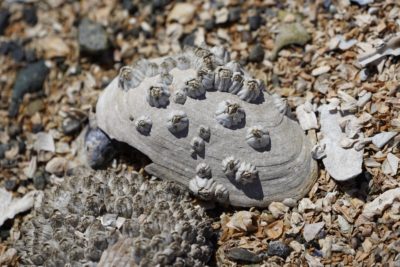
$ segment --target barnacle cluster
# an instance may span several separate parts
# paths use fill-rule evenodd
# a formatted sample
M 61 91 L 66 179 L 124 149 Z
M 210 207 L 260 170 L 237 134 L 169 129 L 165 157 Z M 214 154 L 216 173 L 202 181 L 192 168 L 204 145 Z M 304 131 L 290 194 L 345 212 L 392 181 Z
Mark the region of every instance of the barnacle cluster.
M 210 241 L 213 234 L 210 226 L 210 222 L 202 208 L 193 206 L 187 192 L 177 185 L 171 182 L 148 180 L 137 173 L 120 174 L 104 171 L 92 172 L 80 169 L 79 173 L 65 179 L 61 186 L 45 193 L 40 204 L 33 212 L 33 217 L 22 225 L 20 239 L 16 241 L 15 247 L 19 252 L 22 265 L 49 266 L 96 266 L 100 260 L 99 266 L 205 266 L 212 252 Z M 128 260 L 129 265 L 121 265 Z

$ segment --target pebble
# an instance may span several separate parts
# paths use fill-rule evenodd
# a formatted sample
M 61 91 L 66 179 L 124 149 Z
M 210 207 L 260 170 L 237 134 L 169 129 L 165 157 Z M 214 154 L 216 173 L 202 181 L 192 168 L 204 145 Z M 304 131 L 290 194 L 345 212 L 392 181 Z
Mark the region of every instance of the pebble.
M 249 54 L 249 61 L 251 62 L 255 62 L 259 63 L 263 61 L 265 54 L 264 48 L 263 48 L 261 44 L 258 43 L 252 48 Z
M 7 131 L 10 138 L 13 139 L 15 138 L 22 133 L 22 126 L 20 124 L 16 123 L 9 125 L 8 131 Z
M 168 16 L 167 20 L 168 22 L 175 21 L 176 21 L 181 24 L 186 24 L 190 22 L 193 18 L 195 14 L 196 8 L 193 4 L 187 3 L 176 3 L 171 11 Z
M 35 188 L 39 190 L 43 190 L 45 188 L 46 184 L 46 177 L 44 172 L 42 171 L 37 171 L 33 177 L 33 183 Z
M 44 82 L 50 70 L 46 66 L 44 61 L 38 61 L 38 62 L 30 64 L 18 72 L 13 88 L 13 89 L 9 111 L 9 116 L 14 117 L 18 114 L 19 110 L 20 103 L 22 102 L 23 96 L 27 93 L 31 93 L 36 92 L 41 90 Z
M 133 15 L 134 14 L 138 11 L 138 6 L 134 4 L 132 0 L 123 0 L 122 3 L 123 8 L 129 12 L 129 14 Z
M 205 20 L 204 25 L 204 27 L 206 31 L 210 31 L 213 30 L 214 26 L 215 28 L 215 22 L 213 18 L 211 19 L 209 19 Z
M 0 35 L 3 35 L 5 30 L 7 27 L 9 23 L 10 12 L 8 10 L 2 9 L 0 11 Z
M 37 12 L 37 10 L 35 6 L 28 6 L 23 9 L 23 18 L 26 23 L 32 26 L 36 25 L 38 21 Z
M 0 144 L 0 159 L 3 159 L 5 156 L 5 152 L 11 147 L 7 144 Z
M 102 25 L 87 19 L 83 19 L 80 23 L 78 29 L 78 35 L 79 45 L 81 50 L 84 54 L 93 55 L 98 55 L 108 50 L 109 44 L 108 36 L 105 30 Z
M 237 248 L 233 248 L 226 251 L 226 255 L 229 260 L 236 261 L 251 263 L 257 263 L 261 261 L 263 259 L 262 258 L 246 249 L 242 248 L 239 248 L 235 247 Z
M 92 168 L 96 169 L 101 168 L 107 165 L 114 157 L 116 153 L 112 140 L 102 131 L 98 127 L 93 129 L 89 129 L 85 137 L 85 144 L 86 158 L 88 165 Z
M 68 162 L 65 158 L 59 157 L 54 157 L 56 158 L 52 158 L 46 165 L 45 168 L 46 172 L 53 174 L 60 177 L 65 173 Z
M 153 10 L 154 9 L 162 9 L 168 4 L 169 4 L 170 1 L 168 0 L 153 0 L 152 3 Z
M 289 209 L 287 206 L 280 202 L 273 202 L 268 206 L 268 210 L 270 211 L 274 218 L 279 218 L 283 216 Z
M 262 19 L 258 12 L 255 10 L 251 10 L 249 16 L 248 21 L 250 28 L 251 32 L 252 31 L 258 30 L 262 23 Z
M 381 149 L 382 148 L 394 137 L 400 133 L 397 132 L 384 132 L 377 134 L 372 137 L 372 143 L 377 147 Z
M 229 17 L 229 13 L 228 9 L 224 7 L 224 8 L 217 10 L 215 13 L 216 20 L 215 21 L 217 25 L 224 24 L 228 21 Z
M 5 189 L 9 191 L 14 191 L 17 187 L 18 184 L 16 179 L 7 179 L 6 181 L 5 179 L 4 185 Z
M 81 121 L 78 120 L 74 118 L 72 118 L 68 117 L 64 119 L 62 123 L 62 129 L 64 134 L 68 135 L 72 135 L 80 131 L 82 125 Z
M 268 246 L 268 250 L 267 252 L 269 256 L 278 256 L 285 259 L 286 257 L 290 255 L 291 249 L 291 248 L 282 242 L 280 241 L 271 241 Z
M 311 74 L 314 76 L 318 76 L 326 73 L 330 71 L 331 67 L 329 66 L 323 66 L 319 67 L 315 69 L 314 68 Z
M 305 224 L 303 231 L 303 235 L 304 239 L 308 242 L 314 239 L 320 231 L 321 231 L 325 224 L 324 222 L 318 222 L 320 223 Z
M 241 15 L 242 10 L 241 9 L 238 5 L 237 7 L 233 7 L 229 9 L 229 13 L 228 18 L 229 23 L 235 23 L 239 21 L 240 21 Z

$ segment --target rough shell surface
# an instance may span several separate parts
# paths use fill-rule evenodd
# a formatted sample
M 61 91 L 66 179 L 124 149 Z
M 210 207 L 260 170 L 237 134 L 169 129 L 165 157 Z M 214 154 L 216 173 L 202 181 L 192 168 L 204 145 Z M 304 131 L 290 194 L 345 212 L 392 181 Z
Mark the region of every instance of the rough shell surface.
M 160 178 L 174 180 L 191 188 L 201 195 L 211 194 L 211 199 L 237 206 L 254 206 L 265 207 L 272 201 L 278 201 L 287 198 L 301 198 L 308 192 L 316 178 L 317 166 L 311 155 L 312 146 L 300 126 L 277 108 L 276 100 L 265 91 L 263 82 L 252 78 L 239 64 L 230 62 L 226 51 L 219 49 L 210 50 L 202 48 L 188 50 L 169 59 L 161 58 L 149 60 L 165 67 L 173 78 L 172 83 L 165 88 L 171 95 L 171 101 L 161 108 L 150 105 L 146 100 L 147 91 L 150 85 L 157 81 L 159 75 L 144 78 L 140 85 L 127 91 L 118 88 L 118 78 L 109 84 L 98 100 L 96 111 L 98 126 L 113 139 L 130 144 L 150 158 L 154 162 L 146 167 L 146 171 Z M 269 145 L 264 149 L 255 149 L 246 142 L 247 131 L 253 126 L 260 126 L 269 133 Z M 242 180 L 241 175 L 236 175 L 241 165 L 231 170 L 224 167 L 226 158 L 232 157 L 239 162 L 254 166 L 258 178 Z M 153 123 L 150 134 L 146 136 L 133 129 L 134 125 L 129 120 L 129 116 L 149 116 Z M 196 78 L 196 86 L 201 86 L 193 91 L 202 93 L 198 95 L 194 93 L 184 101 L 173 100 L 174 94 L 181 90 L 188 90 L 187 82 L 189 78 Z M 172 124 L 171 115 L 178 111 L 185 114 L 184 127 L 177 132 L 171 131 Z M 212 177 L 206 181 L 196 175 L 196 168 L 202 161 L 211 167 Z M 193 156 L 193 142 L 199 137 L 204 140 L 204 151 Z M 199 130 L 202 126 L 210 130 L 210 136 L 208 140 L 199 135 Z M 220 74 L 229 74 L 231 80 L 221 80 Z M 221 69 L 231 71 L 219 73 Z
M 40 203 L 33 212 L 33 217 L 22 225 L 20 238 L 15 245 L 21 257 L 21 264 L 25 266 L 163 266 L 205 266 L 212 253 L 212 247 L 209 241 L 213 236 L 210 221 L 202 208 L 193 206 L 187 190 L 170 181 L 151 181 L 144 178 L 137 173 L 124 173 L 120 174 L 109 172 L 80 170 L 80 173 L 67 177 L 60 186 L 46 192 Z

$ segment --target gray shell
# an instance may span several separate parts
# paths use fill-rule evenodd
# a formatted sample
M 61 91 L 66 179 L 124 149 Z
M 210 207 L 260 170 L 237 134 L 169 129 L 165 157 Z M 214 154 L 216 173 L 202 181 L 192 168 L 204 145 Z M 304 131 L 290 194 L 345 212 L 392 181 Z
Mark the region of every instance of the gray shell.
M 129 144 L 148 156 L 154 162 L 145 168 L 147 172 L 163 179 L 174 180 L 190 188 L 194 194 L 204 198 L 239 206 L 251 206 L 266 207 L 270 202 L 291 198 L 299 199 L 309 191 L 317 176 L 317 165 L 311 156 L 312 145 L 298 124 L 283 113 L 277 108 L 275 99 L 265 91 L 265 87 L 262 81 L 254 79 L 236 63 L 228 62 L 229 58 L 226 54 L 214 49 L 223 59 L 203 48 L 197 48 L 167 59 L 155 59 L 149 61 L 158 64 L 162 62 L 173 78 L 172 83 L 167 86 L 165 97 L 170 99 L 165 106 L 150 105 L 146 100 L 147 91 L 159 77 L 146 77 L 136 88 L 124 90 L 119 87 L 117 77 L 102 93 L 97 104 L 97 119 L 99 127 L 112 138 Z M 129 119 L 131 115 L 136 118 L 147 115 L 153 123 L 150 135 L 144 135 L 133 129 L 134 125 Z M 205 179 L 196 175 L 196 167 L 203 162 L 210 166 L 212 175 L 211 179 Z M 185 114 L 184 124 L 179 126 L 179 131 L 171 131 L 171 114 Z M 253 127 L 260 127 L 264 133 L 261 140 L 257 141 L 248 136 L 248 131 Z M 186 79 L 196 77 L 201 88 L 197 88 L 189 93 Z M 175 93 L 180 90 L 186 90 L 188 96 L 185 101 L 174 101 Z M 232 156 L 237 164 L 232 170 L 224 168 L 224 160 Z M 205 139 L 199 135 L 199 128 L 209 128 L 210 135 Z M 193 146 L 194 141 L 204 140 L 204 152 Z M 219 76 L 221 69 L 231 70 L 233 74 Z M 225 77 L 234 78 L 235 74 L 241 77 L 230 82 Z M 233 111 L 228 108 L 229 104 L 237 104 Z M 186 64 L 181 63 L 184 56 Z

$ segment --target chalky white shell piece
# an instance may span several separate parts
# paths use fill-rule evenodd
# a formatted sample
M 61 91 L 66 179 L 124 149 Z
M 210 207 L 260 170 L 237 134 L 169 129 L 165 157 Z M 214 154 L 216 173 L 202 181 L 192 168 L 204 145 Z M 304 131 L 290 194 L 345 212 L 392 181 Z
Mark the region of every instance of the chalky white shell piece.
M 166 86 L 171 96 L 169 104 L 162 108 L 151 108 L 144 99 L 148 88 L 156 82 L 160 74 L 152 77 L 147 77 L 135 88 L 125 91 L 118 88 L 118 79 L 112 82 L 102 93 L 97 104 L 96 113 L 98 125 L 110 138 L 127 143 L 149 157 L 153 163 L 145 167 L 148 173 L 163 179 L 170 179 L 189 187 L 189 182 L 207 197 L 207 186 L 203 185 L 203 180 L 194 181 L 196 175 L 196 167 L 202 162 L 208 164 L 212 171 L 212 179 L 214 183 L 214 201 L 217 185 L 222 185 L 229 196 L 226 200 L 230 205 L 248 207 L 254 206 L 265 207 L 272 201 L 280 201 L 286 198 L 300 199 L 307 193 L 316 179 L 317 166 L 311 155 L 312 146 L 299 125 L 277 109 L 271 96 L 260 89 L 257 101 L 253 101 L 257 94 L 242 95 L 243 101 L 238 94 L 218 91 L 214 86 L 215 74 L 218 67 L 226 68 L 229 63 L 232 73 L 241 72 L 245 82 L 239 91 L 244 89 L 246 81 L 252 80 L 251 75 L 237 65 L 225 61 L 218 55 L 213 55 L 208 49 L 187 50 L 169 60 L 164 58 L 149 60 L 160 65 L 160 73 L 164 67 L 173 78 L 171 85 Z M 261 125 L 268 130 L 271 142 L 269 148 L 264 150 L 256 150 L 246 143 L 246 135 L 249 127 Z M 175 93 L 183 88 L 189 77 L 199 78 L 206 92 L 204 97 L 198 98 L 187 97 L 183 104 L 174 101 Z M 135 118 L 146 115 L 152 119 L 151 133 L 148 137 L 132 129 L 132 123 L 129 119 L 130 114 Z M 241 162 L 256 166 L 257 179 L 250 183 L 235 181 Z M 170 114 L 178 110 L 185 112 L 187 125 L 172 135 L 167 124 L 171 124 Z M 197 136 L 205 141 L 204 155 L 192 157 L 191 141 Z M 226 158 L 231 156 L 238 162 L 235 169 L 231 171 L 223 167 Z M 200 126 L 210 127 L 211 139 L 205 140 L 199 134 Z M 181 55 L 190 60 L 190 66 L 186 69 L 178 67 Z M 227 103 L 241 106 L 232 114 L 228 114 Z M 257 82 L 259 89 L 264 87 Z

